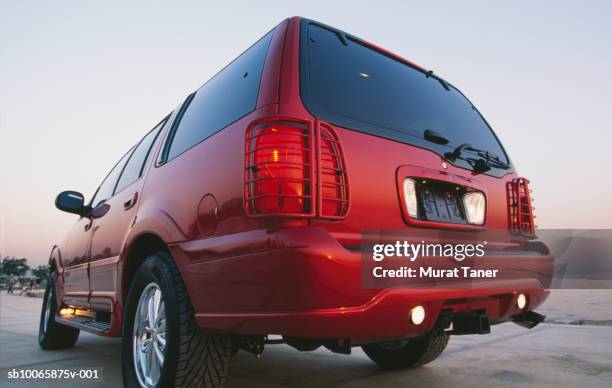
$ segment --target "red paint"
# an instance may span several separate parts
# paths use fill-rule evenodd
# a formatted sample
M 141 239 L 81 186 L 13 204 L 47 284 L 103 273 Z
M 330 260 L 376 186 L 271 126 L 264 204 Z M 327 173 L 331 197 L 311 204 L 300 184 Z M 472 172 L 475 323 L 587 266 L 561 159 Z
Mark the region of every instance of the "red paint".
M 143 236 L 155 236 L 167 246 L 181 273 L 196 312 L 196 319 L 202 329 L 234 333 L 353 338 L 357 339 L 394 337 L 419 333 L 431 329 L 441 308 L 451 308 L 457 311 L 484 309 L 490 318 L 495 319 L 518 313 L 514 305 L 515 291 L 528 293 L 529 309 L 533 309 L 546 298 L 546 290 L 521 290 L 526 285 L 518 284 L 511 290 L 374 290 L 361 288 L 360 254 L 347 247 L 359 245 L 361 229 L 387 229 L 416 230 L 420 228 L 473 229 L 506 229 L 509 223 L 506 185 L 518 176 L 514 172 L 498 179 L 457 167 L 430 151 L 327 124 L 310 115 L 301 101 L 299 87 L 299 18 L 291 18 L 276 27 L 265 64 L 256 110 L 166 164 L 156 167 L 155 162 L 177 112 L 171 115 L 152 151 L 155 155 L 142 178 L 109 200 L 112 209 L 104 216 L 91 222 L 86 218 L 81 219 L 61 247 L 54 248 L 50 259 L 58 272 L 58 299 L 64 303 L 112 310 L 112 328 L 106 335 L 120 336 L 124 303 L 130 279 L 130 265 L 135 259 L 134 248 Z M 311 207 L 295 213 L 296 207 L 279 208 L 274 217 L 251 211 L 245 193 L 245 156 L 247 131 L 254 125 L 284 119 L 304 124 L 313 142 L 308 158 L 313 165 Z M 405 176 L 414 176 L 463 184 L 484 191 L 487 203 L 487 215 L 483 228 L 411 220 L 407 218 L 398 184 Z M 337 142 L 342 160 L 332 162 L 342 167 L 347 189 L 324 190 L 323 185 L 333 183 L 328 177 L 321 177 L 322 163 L 317 161 L 331 149 L 325 138 Z M 416 304 L 423 304 L 427 311 L 426 323 L 417 327 L 409 323 L 408 310 Z M 329 196 L 348 201 L 345 210 L 336 210 L 324 202 Z

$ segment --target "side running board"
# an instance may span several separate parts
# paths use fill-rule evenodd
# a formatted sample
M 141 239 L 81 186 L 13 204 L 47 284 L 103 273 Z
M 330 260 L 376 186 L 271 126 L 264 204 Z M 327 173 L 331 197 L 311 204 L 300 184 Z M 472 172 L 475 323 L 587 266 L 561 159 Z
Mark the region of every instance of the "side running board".
M 56 322 L 82 330 L 91 332 L 99 334 L 108 331 L 110 328 L 110 322 L 97 321 L 90 317 L 77 316 L 75 315 L 69 317 L 63 316 L 56 314 L 55 317 Z

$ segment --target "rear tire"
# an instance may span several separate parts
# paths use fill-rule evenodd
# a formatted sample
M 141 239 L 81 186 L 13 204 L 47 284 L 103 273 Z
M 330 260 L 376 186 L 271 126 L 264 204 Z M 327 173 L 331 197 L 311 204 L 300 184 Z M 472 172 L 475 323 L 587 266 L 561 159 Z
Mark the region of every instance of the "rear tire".
M 231 337 L 206 334 L 200 330 L 195 321 L 193 308 L 179 272 L 171 256 L 164 251 L 151 255 L 142 263 L 135 275 L 127 297 L 123 324 L 122 361 L 123 382 L 126 387 L 156 386 L 161 387 L 220 387 L 224 385 L 228 372 L 230 355 L 232 346 Z M 155 370 L 148 379 L 147 370 L 143 365 L 148 365 L 149 357 L 155 357 L 160 363 L 150 370 Z M 153 318 L 149 320 L 150 310 L 138 306 L 148 306 L 147 299 L 152 299 L 154 308 Z M 151 356 L 145 355 L 149 346 L 154 346 Z
M 383 369 L 392 370 L 412 368 L 418 367 L 426 364 L 434 360 L 443 352 L 447 345 L 449 338 L 448 334 L 442 333 L 430 333 L 424 336 L 401 341 L 364 345 L 362 348 L 368 357 Z
M 45 292 L 43 300 L 41 315 L 39 326 L 39 344 L 42 349 L 46 350 L 65 349 L 73 347 L 77 340 L 80 332 L 78 329 L 63 325 L 55 321 L 55 315 L 57 311 L 56 284 L 56 274 L 54 272 L 50 274 L 48 283 Z

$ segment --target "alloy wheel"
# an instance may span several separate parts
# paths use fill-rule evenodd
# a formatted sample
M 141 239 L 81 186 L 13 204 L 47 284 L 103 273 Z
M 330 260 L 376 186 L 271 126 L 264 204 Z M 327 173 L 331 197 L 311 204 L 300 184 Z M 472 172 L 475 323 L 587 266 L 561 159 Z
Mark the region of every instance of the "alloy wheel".
M 166 320 L 165 305 L 161 290 L 156 283 L 151 282 L 144 289 L 140 297 L 134 319 L 133 338 L 133 357 L 134 367 L 139 384 L 143 387 L 154 387 L 159 381 L 165 357 L 166 341 Z

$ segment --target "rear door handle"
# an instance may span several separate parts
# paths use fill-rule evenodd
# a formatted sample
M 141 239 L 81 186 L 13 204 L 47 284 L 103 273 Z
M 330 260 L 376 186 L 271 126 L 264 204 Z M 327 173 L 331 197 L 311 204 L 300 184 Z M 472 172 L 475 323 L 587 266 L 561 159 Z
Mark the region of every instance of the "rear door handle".
M 124 210 L 128 210 L 132 208 L 136 203 L 138 198 L 138 192 L 136 192 L 132 194 L 129 199 L 124 202 L 123 207 L 124 205 Z

